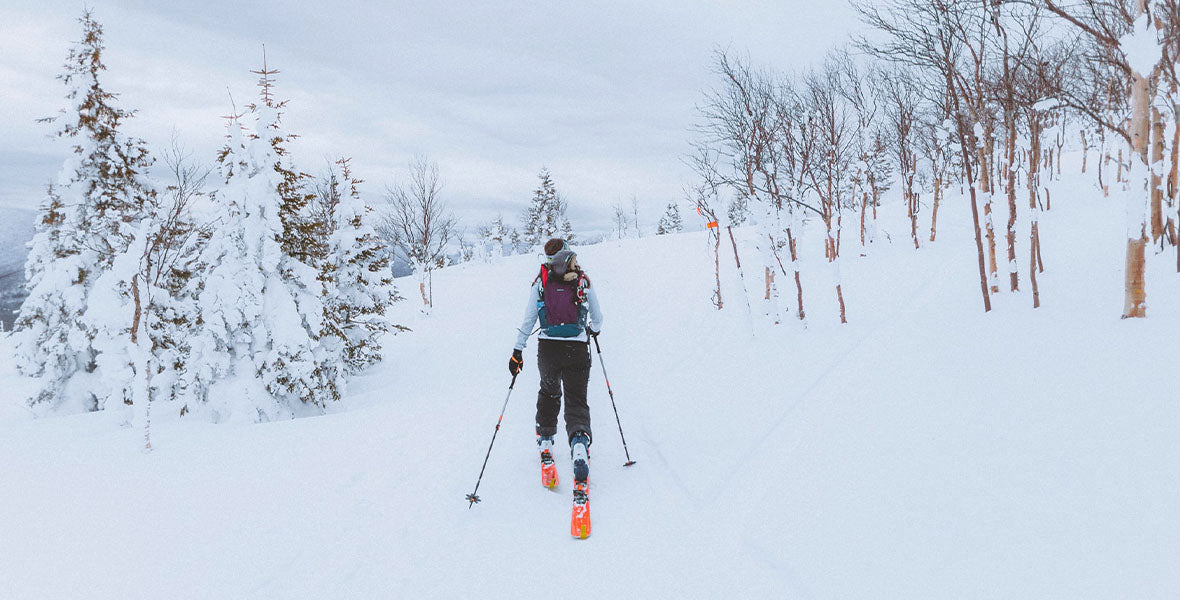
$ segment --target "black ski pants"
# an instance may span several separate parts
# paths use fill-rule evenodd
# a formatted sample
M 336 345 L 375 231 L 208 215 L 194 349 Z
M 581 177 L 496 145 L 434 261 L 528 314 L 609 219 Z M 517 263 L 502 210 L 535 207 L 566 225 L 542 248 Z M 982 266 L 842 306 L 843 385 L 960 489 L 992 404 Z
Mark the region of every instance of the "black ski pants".
M 539 436 L 555 436 L 558 414 L 561 407 L 563 391 L 565 400 L 564 414 L 567 436 L 572 437 L 575 432 L 582 431 L 591 437 L 590 414 L 587 402 L 587 388 L 591 365 L 590 344 L 578 341 L 559 341 L 540 339 L 538 343 L 538 355 L 537 362 L 540 379 L 540 388 L 537 401 L 536 431 Z

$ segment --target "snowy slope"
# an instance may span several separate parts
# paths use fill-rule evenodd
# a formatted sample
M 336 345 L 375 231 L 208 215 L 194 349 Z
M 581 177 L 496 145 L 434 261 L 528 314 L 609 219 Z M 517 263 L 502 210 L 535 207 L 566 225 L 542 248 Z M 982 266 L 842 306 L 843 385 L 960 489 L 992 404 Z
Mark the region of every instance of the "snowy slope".
M 20 392 L 10 366 L 1 363 L 0 434 L 0 598 L 88 597 L 259 598 L 647 597 L 654 598 L 1173 598 L 1180 587 L 1180 445 L 1180 399 L 1175 392 L 1175 340 L 1180 330 L 1180 283 L 1172 256 L 1155 256 L 1148 276 L 1149 320 L 1121 322 L 1122 209 L 1077 183 L 1054 185 L 1054 208 L 1041 222 L 1046 270 L 1040 279 L 1043 308 L 1033 311 L 1028 293 L 998 295 L 991 314 L 982 313 L 967 204 L 957 199 L 940 214 L 940 242 L 913 251 L 903 219 L 886 222 L 892 238 L 862 258 L 847 250 L 842 274 L 850 323 L 841 327 L 816 230 L 804 239 L 807 327 L 747 319 L 729 254 L 723 254 L 726 310 L 711 307 L 712 255 L 703 233 L 605 243 L 579 249 L 606 312 L 602 348 L 635 466 L 628 469 L 598 364 L 591 378 L 593 537 L 583 542 L 568 537 L 570 460 L 560 455 L 562 485 L 556 494 L 541 488 L 531 425 L 537 383 L 532 341 L 479 491 L 483 503 L 466 505 L 508 387 L 507 361 L 537 258 L 525 256 L 447 269 L 435 275 L 435 311 L 424 317 L 410 299 L 400 304 L 395 319 L 415 330 L 389 340 L 390 360 L 353 382 L 348 399 L 324 417 L 243 427 L 181 422 L 161 406 L 150 454 L 141 453 L 142 431 L 119 429 L 110 414 L 34 420 L 14 405 Z M 748 270 L 752 311 L 759 311 L 756 274 Z M 754 250 L 745 244 L 743 265 L 755 264 Z

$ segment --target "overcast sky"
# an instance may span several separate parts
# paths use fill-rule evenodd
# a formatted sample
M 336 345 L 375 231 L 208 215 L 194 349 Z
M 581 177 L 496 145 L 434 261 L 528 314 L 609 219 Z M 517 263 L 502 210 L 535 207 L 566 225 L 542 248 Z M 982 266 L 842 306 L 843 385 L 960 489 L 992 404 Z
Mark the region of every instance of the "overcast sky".
M 692 139 L 697 105 L 716 80 L 710 69 L 716 47 L 747 54 L 756 62 L 791 71 L 819 62 L 830 48 L 843 45 L 859 24 L 844 0 L 693 2 L 689 0 L 500 2 L 331 2 L 91 0 L 87 3 L 105 29 L 105 87 L 120 94 L 119 106 L 140 111 L 127 128 L 157 148 L 166 146 L 174 130 L 183 144 L 209 161 L 220 143 L 231 94 L 239 106 L 252 100 L 264 42 L 270 66 L 279 69 L 277 93 L 291 101 L 283 119 L 287 130 L 300 136 L 293 147 L 297 167 L 315 173 L 336 156 L 351 156 L 369 203 L 377 203 L 384 187 L 404 177 L 409 159 L 421 153 L 438 162 L 445 184 L 445 196 L 464 226 L 475 227 L 501 212 L 514 224 L 537 185 L 536 173 L 545 165 L 569 202 L 574 229 L 605 229 L 611 220 L 610 204 L 639 199 L 642 223 L 651 229 L 667 202 L 678 200 L 694 176 L 682 162 Z M 35 207 L 69 149 L 47 136 L 52 127 L 34 122 L 64 106 L 64 87 L 56 79 L 71 42 L 79 37 L 80 1 L 4 0 L 0 8 L 0 205 Z

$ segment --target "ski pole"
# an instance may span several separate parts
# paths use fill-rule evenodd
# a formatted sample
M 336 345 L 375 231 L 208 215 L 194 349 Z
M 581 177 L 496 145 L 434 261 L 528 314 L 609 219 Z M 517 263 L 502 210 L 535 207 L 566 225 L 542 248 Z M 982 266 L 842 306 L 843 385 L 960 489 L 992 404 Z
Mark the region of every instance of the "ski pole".
M 513 375 L 507 394 L 494 430 L 493 436 L 483 463 L 475 488 L 472 493 L 467 495 L 466 498 L 469 502 L 469 508 L 481 500 L 476 493 L 480 484 L 493 445 L 499 430 L 506 408 L 509 399 L 513 389 L 517 375 Z
M 594 335 L 593 338 L 599 359 L 599 364 L 603 371 L 606 384 L 611 401 L 624 449 L 627 461 L 624 465 L 626 467 L 633 465 L 636 461 L 630 459 L 629 453 L 621 425 L 613 393 L 609 382 L 609 378 L 606 372 L 597 335 Z

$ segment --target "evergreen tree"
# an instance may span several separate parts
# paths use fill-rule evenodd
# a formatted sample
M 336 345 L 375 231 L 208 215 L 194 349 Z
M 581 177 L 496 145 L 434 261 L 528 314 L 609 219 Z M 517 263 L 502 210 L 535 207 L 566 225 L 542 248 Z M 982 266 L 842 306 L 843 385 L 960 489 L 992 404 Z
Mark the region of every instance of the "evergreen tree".
M 498 214 L 495 220 L 490 224 L 481 228 L 480 232 L 485 242 L 490 243 L 492 248 L 492 256 L 499 257 L 505 256 L 505 249 L 512 246 L 511 233 L 509 229 L 505 224 L 502 215 Z
M 523 242 L 523 239 L 520 231 L 515 228 L 510 228 L 508 231 L 508 239 L 511 249 L 510 254 L 514 255 L 521 252 L 521 246 Z
M 284 250 L 286 224 L 283 215 L 293 216 L 284 196 L 286 178 L 273 140 L 286 139 L 279 128 L 277 108 L 266 101 L 253 107 L 254 132 L 247 136 L 236 118 L 229 123 L 229 142 L 222 154 L 221 169 L 227 181 L 216 197 L 219 216 L 202 253 L 202 261 L 207 267 L 199 298 L 202 326 L 196 347 L 201 356 L 201 381 L 221 380 L 203 390 L 200 396 L 208 401 L 214 420 L 240 419 L 258 421 L 289 417 L 309 406 L 322 407 L 339 396 L 339 357 L 323 348 L 318 339 L 324 327 L 323 284 L 316 269 Z
M 749 218 L 750 210 L 747 197 L 741 194 L 737 194 L 730 202 L 727 211 L 727 216 L 730 224 L 734 226 L 739 226 L 744 224 Z
M 339 352 L 348 372 L 354 373 L 382 359 L 380 337 L 391 329 L 404 330 L 404 327 L 389 324 L 384 315 L 393 302 L 401 300 L 394 287 L 389 264 L 389 253 L 371 225 L 372 211 L 361 199 L 357 186 L 361 181 L 353 176 L 347 158 L 336 161 L 340 172 L 338 177 L 334 170 L 329 177 L 328 193 L 332 228 L 328 244 L 328 258 L 323 269 L 325 285 L 325 318 L 324 337 L 328 340 L 334 338 L 339 341 Z
M 161 201 L 148 203 L 139 221 L 134 224 L 128 247 L 115 257 L 110 268 L 96 280 L 84 321 L 96 333 L 92 344 L 97 352 L 96 361 L 100 375 L 91 387 L 105 407 L 133 405 L 135 419 L 147 426 L 151 400 L 182 398 L 188 384 L 186 380 L 192 329 L 199 326 L 194 275 L 201 268 L 196 264 L 202 237 L 190 214 L 191 203 L 202 196 L 206 170 L 183 162 L 184 158 L 175 148 L 173 154 L 164 154 L 178 179 L 155 198 Z M 150 429 L 145 432 L 145 444 L 150 448 Z
M 283 133 L 279 128 L 282 112 L 288 100 L 276 100 L 273 89 L 274 85 L 273 76 L 279 74 L 278 70 L 268 68 L 264 51 L 262 69 L 250 72 L 259 75 L 258 84 L 261 104 L 256 103 L 247 106 L 252 111 L 256 111 L 261 105 L 272 109 L 276 115 L 274 125 L 266 131 L 258 131 L 253 134 L 266 139 L 271 146 L 276 157 L 273 167 L 280 178 L 277 188 L 281 201 L 279 215 L 282 225 L 279 240 L 284 253 L 302 263 L 315 266 L 327 256 L 326 232 L 331 228 L 322 214 L 317 214 L 308 207 L 316 195 L 308 189 L 309 175 L 299 172 L 292 166 L 286 145 L 298 136 Z
M 84 35 L 69 51 L 64 73 L 57 78 L 66 84 L 69 109 L 63 109 L 60 115 L 42 120 L 61 124 L 55 136 L 68 139 L 74 152 L 63 166 L 56 183 L 49 188 L 26 267 L 26 281 L 30 293 L 21 308 L 14 334 L 17 367 L 25 374 L 39 379 L 40 386 L 30 404 L 73 411 L 102 409 L 103 401 L 90 387 L 98 369 L 97 352 L 92 343 L 96 333 L 84 317 L 89 308 L 89 295 L 96 281 L 130 245 L 138 221 L 157 193 L 143 175 L 153 162 L 143 141 L 123 134 L 120 124 L 135 113 L 115 107 L 116 96 L 101 85 L 103 29 L 88 10 L 80 19 Z
M 676 203 L 672 202 L 668 205 L 665 213 L 658 223 L 657 234 L 661 235 L 683 231 L 683 224 L 679 209 Z
M 557 191 L 554 183 L 547 169 L 542 169 L 539 175 L 540 187 L 534 191 L 534 195 L 530 205 L 524 214 L 521 234 L 525 242 L 534 247 L 544 243 L 549 238 L 557 237 L 559 233 L 572 236 L 573 231 L 566 215 L 567 204 Z

